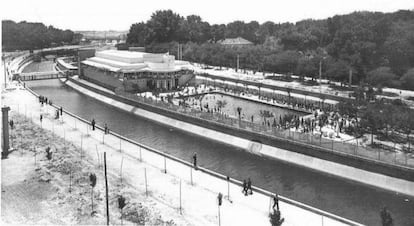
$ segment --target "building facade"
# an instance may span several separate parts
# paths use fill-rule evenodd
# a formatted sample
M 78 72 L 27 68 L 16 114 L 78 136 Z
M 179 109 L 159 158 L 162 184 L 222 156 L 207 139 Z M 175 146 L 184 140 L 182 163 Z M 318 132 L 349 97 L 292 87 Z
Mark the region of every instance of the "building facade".
M 140 52 L 113 50 L 106 50 L 104 51 L 96 52 L 95 56 L 82 61 L 82 70 L 81 74 L 83 78 L 91 81 L 105 87 L 113 90 L 120 87 L 129 92 L 138 92 L 155 91 L 160 92 L 173 90 L 185 85 L 194 78 L 194 74 L 190 66 L 187 62 L 175 61 L 174 56 L 167 54 L 159 54 Z

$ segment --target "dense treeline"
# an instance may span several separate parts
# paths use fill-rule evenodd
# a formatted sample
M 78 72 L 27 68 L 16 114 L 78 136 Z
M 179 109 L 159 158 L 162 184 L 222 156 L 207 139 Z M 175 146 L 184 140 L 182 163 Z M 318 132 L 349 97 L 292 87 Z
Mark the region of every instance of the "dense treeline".
M 323 77 L 344 83 L 348 82 L 350 73 L 352 73 L 352 83 L 367 82 L 376 86 L 388 86 L 414 89 L 414 11 L 402 10 L 394 13 L 358 12 L 346 15 L 336 16 L 323 20 L 305 20 L 294 23 L 286 23 L 278 24 L 271 22 L 260 24 L 255 21 L 247 23 L 240 21 L 235 21 L 228 24 L 215 24 L 211 25 L 195 15 L 184 17 L 169 10 L 155 12 L 147 22 L 142 22 L 131 25 L 127 38 L 127 44 L 146 47 L 148 51 L 177 53 L 178 43 L 183 44 L 183 58 L 187 60 L 221 66 L 236 67 L 236 56 L 239 55 L 241 68 L 280 73 L 293 73 L 303 76 L 318 77 L 320 65 Z M 226 38 L 234 38 L 240 36 L 252 42 L 256 45 L 238 48 L 228 48 L 216 42 Z
M 80 42 L 81 36 L 80 34 L 76 34 L 70 30 L 63 30 L 55 28 L 52 26 L 48 26 L 48 27 L 41 23 L 31 23 L 24 21 L 17 23 L 13 21 L 9 20 L 2 20 L 2 48 L 4 51 L 23 50 L 29 50 L 52 47 L 58 46 L 66 44 L 76 44 Z

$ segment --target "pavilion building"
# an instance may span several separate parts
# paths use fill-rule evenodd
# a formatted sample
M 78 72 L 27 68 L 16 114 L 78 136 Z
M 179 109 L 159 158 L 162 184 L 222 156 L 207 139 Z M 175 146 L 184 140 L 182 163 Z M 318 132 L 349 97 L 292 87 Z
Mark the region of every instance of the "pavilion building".
M 104 51 L 96 52 L 95 56 L 82 61 L 81 72 L 81 76 L 85 79 L 112 90 L 118 88 L 122 88 L 126 91 L 133 92 L 137 92 L 156 91 L 160 92 L 174 90 L 189 83 L 195 77 L 190 65 L 188 62 L 176 61 L 174 56 L 167 53 L 161 54 L 114 50 L 106 50 Z

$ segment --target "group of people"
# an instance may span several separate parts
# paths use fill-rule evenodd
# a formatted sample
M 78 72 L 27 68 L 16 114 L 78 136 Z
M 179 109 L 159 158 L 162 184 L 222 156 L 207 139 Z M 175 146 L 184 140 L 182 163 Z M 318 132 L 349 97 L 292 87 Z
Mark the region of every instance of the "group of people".
M 242 192 L 245 196 L 250 195 L 254 194 L 253 193 L 252 188 L 252 183 L 250 179 L 249 177 L 247 181 L 244 179 L 243 182 L 243 188 Z
M 92 130 L 94 131 L 96 127 L 96 123 L 95 119 L 92 119 L 91 122 Z M 104 132 L 105 134 L 109 134 L 109 129 L 106 123 L 105 122 L 104 128 Z
M 44 96 L 39 95 L 41 96 L 39 96 L 39 101 L 41 104 L 42 107 L 44 104 L 48 104 L 51 105 L 52 104 L 51 100 L 48 100 L 48 98 Z

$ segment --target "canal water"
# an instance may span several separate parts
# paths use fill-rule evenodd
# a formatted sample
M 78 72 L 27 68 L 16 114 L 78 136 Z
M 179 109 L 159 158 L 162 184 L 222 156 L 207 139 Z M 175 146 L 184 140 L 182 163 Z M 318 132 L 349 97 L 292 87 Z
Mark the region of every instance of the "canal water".
M 383 206 L 387 206 L 392 213 L 395 225 L 414 226 L 414 198 L 393 193 L 345 180 L 279 161 L 253 155 L 244 152 L 234 147 L 219 143 L 168 127 L 111 107 L 76 91 L 65 85 L 58 80 L 44 80 L 27 83 L 34 91 L 49 98 L 56 104 L 86 119 L 95 119 L 100 124 L 107 123 L 110 129 L 129 138 L 191 162 L 192 153 L 197 153 L 200 165 L 207 168 L 240 180 L 250 177 L 254 185 L 304 203 L 338 215 L 369 225 L 381 225 L 379 212 Z

